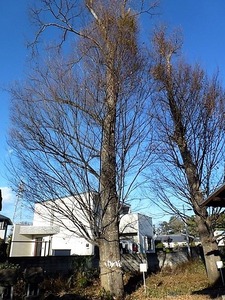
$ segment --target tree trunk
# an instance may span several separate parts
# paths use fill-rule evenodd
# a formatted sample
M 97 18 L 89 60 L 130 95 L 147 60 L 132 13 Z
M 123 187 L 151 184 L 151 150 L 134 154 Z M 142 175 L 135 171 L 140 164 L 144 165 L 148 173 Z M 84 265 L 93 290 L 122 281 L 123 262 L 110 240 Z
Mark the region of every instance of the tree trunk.
M 107 93 L 105 101 L 105 108 L 106 110 L 103 125 L 103 134 L 101 152 L 101 167 L 100 190 L 102 212 L 101 223 L 101 230 L 102 230 L 99 243 L 100 263 L 100 267 L 101 285 L 104 290 L 114 296 L 118 299 L 122 299 L 124 291 L 122 272 L 120 262 L 119 233 L 119 203 L 116 186 L 116 156 L 115 139 L 116 117 L 117 94 L 116 87 L 116 81 L 112 72 L 113 68 L 111 64 L 112 58 L 109 63 L 110 67 L 107 72 Z
M 219 252 L 217 243 L 213 235 L 210 231 L 209 227 L 203 219 L 199 217 L 196 217 L 197 219 L 198 228 L 201 242 L 203 250 L 204 255 L 205 263 L 208 279 L 210 285 L 213 285 L 217 283 L 220 278 L 220 274 L 217 267 L 216 262 L 220 260 L 221 260 Z
M 110 295 L 114 295 L 117 299 L 122 299 L 124 291 L 123 283 L 123 279 L 121 266 L 119 246 L 118 233 L 117 226 L 114 221 L 107 230 L 107 232 L 100 242 L 100 272 L 101 286 L 105 291 L 110 293 Z
M 118 209 L 119 205 L 116 190 L 116 165 L 114 151 L 114 134 L 110 123 L 106 123 L 106 129 L 107 137 L 103 138 L 102 153 L 101 190 L 101 195 L 100 193 L 102 210 L 101 228 L 102 230 L 99 243 L 100 263 L 100 269 L 101 287 L 112 295 L 116 296 L 116 299 L 122 299 L 124 291 L 123 283 L 123 279 L 120 261 L 119 234 Z

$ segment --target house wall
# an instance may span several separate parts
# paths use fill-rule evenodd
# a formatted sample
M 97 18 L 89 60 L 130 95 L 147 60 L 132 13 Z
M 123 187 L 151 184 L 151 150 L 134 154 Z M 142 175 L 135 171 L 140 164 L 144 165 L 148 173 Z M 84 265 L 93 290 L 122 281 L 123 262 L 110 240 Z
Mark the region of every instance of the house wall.
M 58 233 L 51 234 L 47 235 L 47 231 L 43 234 L 37 232 L 32 235 L 19 234 L 20 229 L 19 227 L 14 231 L 13 241 L 17 240 L 21 242 L 20 244 L 15 242 L 12 243 L 10 256 L 16 256 L 20 255 L 33 256 L 35 255 L 35 242 L 36 238 L 39 238 L 38 244 L 39 248 L 38 255 L 44 256 L 49 255 L 90 255 L 94 254 L 94 246 L 84 239 L 79 236 L 79 233 L 73 223 L 69 218 L 71 214 L 75 214 L 76 217 L 81 220 L 83 225 L 86 226 L 88 232 L 89 224 L 84 214 L 80 208 L 79 205 L 74 197 L 68 197 L 61 199 L 57 199 L 53 201 L 46 201 L 44 205 L 36 203 L 33 220 L 33 224 L 30 229 L 35 227 L 43 230 L 43 228 L 59 226 L 60 229 Z M 81 195 L 85 201 L 85 197 Z M 61 208 L 62 213 L 58 208 Z
M 69 219 L 75 217 L 81 220 L 87 231 L 89 230 L 89 223 L 74 197 L 68 197 L 66 198 L 43 202 L 45 204 L 36 204 L 33 220 L 33 226 L 30 226 L 29 230 L 23 230 L 19 233 L 19 227 L 14 231 L 13 240 L 10 256 L 20 256 L 18 255 L 28 256 L 41 255 L 39 256 L 56 255 L 61 255 L 65 256 L 72 255 L 94 255 L 94 246 L 84 238 L 80 237 L 80 233 L 76 229 L 75 224 Z M 136 213 L 124 214 L 120 222 L 120 232 L 128 236 L 132 236 L 133 242 L 138 245 L 140 253 L 145 253 L 147 249 L 146 238 L 153 238 L 152 218 Z M 52 230 L 58 227 L 58 231 Z M 15 241 L 21 241 L 21 245 Z M 90 237 L 92 233 L 89 231 Z M 35 245 L 36 238 L 38 240 Z M 83 201 L 86 201 L 85 196 Z
M 35 243 L 34 245 L 34 240 L 29 237 L 22 235 L 19 234 L 21 225 L 14 225 L 14 226 L 11 245 L 10 250 L 10 257 L 23 256 L 33 256 L 34 254 L 34 249 Z
M 136 234 L 138 230 L 138 214 L 134 214 L 130 213 L 128 214 L 126 214 L 121 217 L 119 226 L 120 232 L 121 233 L 134 233 Z
M 143 253 L 147 252 L 147 251 L 154 251 L 153 235 L 152 218 L 138 213 L 130 213 L 121 217 L 120 223 L 120 227 L 121 239 L 122 241 L 124 236 L 125 238 L 130 236 L 130 239 L 138 245 L 138 252 Z M 148 240 L 151 240 L 151 249 L 149 250 L 148 247 Z
M 52 255 L 55 253 L 59 252 L 59 250 L 67 250 L 71 251 L 69 255 L 92 255 L 94 251 L 94 248 L 92 244 L 91 244 L 83 238 L 80 237 L 71 232 L 70 231 L 63 228 L 60 228 L 60 233 L 53 236 L 52 237 L 52 242 L 51 246 L 52 250 Z
M 0 239 L 6 240 L 5 239 L 5 233 L 6 229 L 0 229 Z
M 7 220 L 4 220 L 0 221 L 0 239 L 4 240 L 4 241 L 6 240 L 7 230 L 8 225 L 6 221 Z
M 153 231 L 152 222 L 152 218 L 142 214 L 138 214 L 139 233 L 140 252 L 143 253 L 148 249 L 148 242 L 147 238 L 151 238 L 151 251 L 154 251 L 153 235 L 154 235 Z
M 57 234 L 51 236 L 51 251 L 50 255 L 56 255 L 58 252 L 61 255 L 90 255 L 94 254 L 94 246 L 84 239 L 79 236 L 79 233 L 76 229 L 72 221 L 70 221 L 69 216 L 71 212 L 76 215 L 77 218 L 81 220 L 83 225 L 86 226 L 88 232 L 89 224 L 82 211 L 79 205 L 73 197 L 68 197 L 61 200 L 54 200 L 55 206 L 52 201 L 46 201 L 46 207 L 41 204 L 36 204 L 33 222 L 33 225 L 38 226 L 42 225 L 47 226 L 57 225 L 60 226 L 60 232 Z M 66 210 L 63 214 L 57 211 L 53 213 L 51 209 L 52 204 L 55 207 L 66 207 L 68 212 L 68 216 Z M 49 237 L 44 238 L 49 240 Z M 65 229 L 70 228 L 71 230 Z M 85 202 L 85 196 L 84 199 Z
M 38 243 L 40 247 L 40 256 L 57 255 L 94 255 L 94 246 L 88 242 L 83 238 L 76 236 L 69 231 L 61 228 L 59 233 L 54 235 L 41 236 L 41 234 L 36 235 L 32 235 L 26 236 L 20 233 L 20 225 L 16 225 L 14 229 L 10 251 L 10 257 L 21 256 L 35 256 L 35 248 L 38 244 L 34 242 L 36 238 L 41 238 L 42 242 L 39 241 Z

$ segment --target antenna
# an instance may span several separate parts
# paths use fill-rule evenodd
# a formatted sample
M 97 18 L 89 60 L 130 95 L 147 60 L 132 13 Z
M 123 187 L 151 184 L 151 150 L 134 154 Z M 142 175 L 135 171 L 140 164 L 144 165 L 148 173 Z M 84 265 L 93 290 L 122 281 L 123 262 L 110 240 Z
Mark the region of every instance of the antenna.
M 13 222 L 14 224 L 17 220 L 17 222 L 21 223 L 22 219 L 22 215 L 23 201 L 24 184 L 24 183 L 25 182 L 21 181 L 18 187 L 18 191 L 16 196 L 16 200 L 14 212 L 13 217 Z

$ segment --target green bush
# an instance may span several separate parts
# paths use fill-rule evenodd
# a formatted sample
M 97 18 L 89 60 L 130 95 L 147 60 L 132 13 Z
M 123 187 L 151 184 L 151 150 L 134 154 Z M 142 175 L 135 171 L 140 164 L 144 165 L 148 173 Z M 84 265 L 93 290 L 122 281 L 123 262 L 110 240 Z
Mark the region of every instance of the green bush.
M 20 265 L 18 264 L 14 264 L 6 262 L 2 263 L 0 263 L 0 270 L 5 269 L 18 269 L 16 270 L 20 269 Z
M 76 287 L 79 288 L 83 288 L 89 286 L 98 275 L 99 273 L 97 268 L 93 268 L 92 263 L 92 257 L 86 256 L 75 256 L 72 265 L 71 274 L 67 282 L 70 288 Z

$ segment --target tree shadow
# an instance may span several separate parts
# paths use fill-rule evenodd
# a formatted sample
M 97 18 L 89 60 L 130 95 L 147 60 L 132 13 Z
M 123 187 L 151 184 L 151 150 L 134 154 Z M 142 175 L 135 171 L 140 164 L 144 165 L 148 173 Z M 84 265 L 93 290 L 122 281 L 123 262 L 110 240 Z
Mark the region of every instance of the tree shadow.
M 129 279 L 127 283 L 126 283 L 124 287 L 125 293 L 126 294 L 130 295 L 131 294 L 135 291 L 142 285 L 143 285 L 143 275 L 139 274 L 134 274 L 136 275 L 132 275 Z
M 77 295 L 78 294 L 66 294 L 62 296 L 58 296 L 51 294 L 44 298 L 46 300 L 86 300 L 91 299 L 86 297 L 85 297 Z
M 212 299 L 218 299 L 216 298 L 223 296 L 221 295 L 225 295 L 225 284 L 224 286 L 221 280 L 218 280 L 218 282 L 214 284 L 214 285 L 204 289 L 192 292 L 193 295 L 206 295 Z

